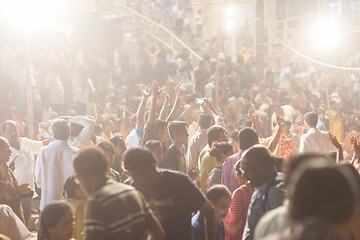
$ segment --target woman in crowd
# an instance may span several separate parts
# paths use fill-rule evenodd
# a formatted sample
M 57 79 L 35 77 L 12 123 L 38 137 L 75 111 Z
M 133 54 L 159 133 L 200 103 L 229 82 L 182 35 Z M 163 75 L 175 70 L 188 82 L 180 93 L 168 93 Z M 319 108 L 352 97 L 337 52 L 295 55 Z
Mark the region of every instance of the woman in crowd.
M 236 189 L 233 193 L 232 197 L 231 206 L 227 215 L 224 221 L 226 239 L 233 240 L 242 239 L 243 231 L 246 223 L 247 213 L 253 191 L 253 189 L 247 180 L 243 178 L 242 173 L 240 166 L 240 159 L 235 165 L 235 170 L 237 179 L 240 184 L 240 187 Z
M 66 203 L 62 202 L 56 202 L 50 204 L 46 206 L 41 214 L 39 230 L 38 235 L 38 240 L 68 240 L 72 238 L 74 227 L 74 219 L 72 210 L 71 206 Z

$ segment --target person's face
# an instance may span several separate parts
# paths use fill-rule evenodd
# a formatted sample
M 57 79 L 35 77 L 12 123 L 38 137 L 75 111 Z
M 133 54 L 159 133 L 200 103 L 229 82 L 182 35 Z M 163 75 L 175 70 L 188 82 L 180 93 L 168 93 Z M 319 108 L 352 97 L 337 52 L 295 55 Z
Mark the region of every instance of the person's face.
M 243 158 L 243 159 L 240 164 L 243 175 L 242 177 L 245 179 L 249 180 L 252 186 L 255 187 L 260 187 L 263 183 L 264 175 L 264 171 L 263 171 L 265 167 L 263 166 L 256 166 L 254 163 L 253 159 Z
M 301 125 L 301 124 L 303 121 L 302 117 L 300 116 L 298 116 L 295 121 L 296 126 L 297 125 Z
M 0 150 L 0 162 L 4 163 L 8 162 L 11 154 L 11 151 L 10 146 L 7 142 L 6 145 L 1 149 Z
M 164 147 L 161 146 L 157 147 L 151 151 L 158 165 L 162 163 L 163 161 L 163 148 Z
M 186 128 L 185 127 L 177 133 L 177 141 L 182 144 L 187 144 L 189 135 Z
M 226 131 L 222 131 L 224 132 L 220 133 L 218 140 L 218 142 L 228 142 L 228 138 L 227 133 Z
M 7 124 L 4 133 L 3 131 L 3 135 L 9 142 L 13 142 L 18 140 L 19 135 L 18 130 L 16 126 L 12 124 Z
M 149 169 L 133 171 L 128 171 L 128 175 L 133 179 L 134 183 L 145 189 L 149 187 L 152 183 L 154 179 L 154 174 L 156 171 L 156 167 L 157 166 L 153 165 L 148 168 Z
M 215 210 L 215 215 L 218 222 L 222 221 L 226 216 L 230 207 L 231 203 L 231 198 L 228 196 L 222 196 L 216 204 L 212 203 L 213 206 Z
M 70 209 L 64 216 L 57 224 L 54 228 L 50 229 L 49 230 L 51 238 L 51 239 L 60 240 L 68 240 L 72 238 L 72 236 L 74 228 L 74 220 L 73 213 Z
M 121 141 L 120 141 L 115 148 L 115 155 L 118 156 L 122 155 L 126 150 L 127 148 L 125 142 Z
M 168 130 L 165 126 L 165 128 L 161 130 L 158 132 L 158 136 L 157 141 L 158 139 L 161 143 L 165 143 L 168 139 Z

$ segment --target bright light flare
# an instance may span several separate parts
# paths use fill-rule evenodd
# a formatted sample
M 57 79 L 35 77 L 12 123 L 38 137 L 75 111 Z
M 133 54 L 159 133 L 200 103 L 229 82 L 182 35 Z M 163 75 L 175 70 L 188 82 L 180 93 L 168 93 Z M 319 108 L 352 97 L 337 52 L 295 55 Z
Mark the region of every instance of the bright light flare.
M 234 30 L 234 24 L 232 20 L 227 20 L 225 24 L 225 27 L 226 31 L 230 32 Z
M 62 1 L 50 0 L 4 0 L 3 4 L 3 8 L 0 10 L 9 23 L 14 25 L 19 28 L 23 28 L 27 31 L 32 32 L 39 30 L 43 28 L 47 25 L 53 20 L 59 12 L 59 7 L 58 3 Z
M 314 24 L 312 29 L 311 36 L 311 37 L 313 41 L 318 47 L 325 48 L 334 47 L 338 41 L 339 39 L 339 25 L 338 21 L 331 19 L 327 19 L 329 20 L 320 20 Z
M 232 17 L 234 12 L 234 10 L 232 6 L 227 6 L 225 10 L 225 16 L 228 17 Z

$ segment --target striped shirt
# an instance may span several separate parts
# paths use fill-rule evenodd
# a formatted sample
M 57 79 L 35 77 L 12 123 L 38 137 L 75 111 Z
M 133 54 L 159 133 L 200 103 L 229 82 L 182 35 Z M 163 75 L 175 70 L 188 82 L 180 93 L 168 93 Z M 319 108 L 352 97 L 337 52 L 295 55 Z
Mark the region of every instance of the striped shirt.
M 86 204 L 85 237 L 86 240 L 98 239 L 107 240 L 120 239 L 125 240 L 130 239 L 132 240 L 143 239 L 152 222 L 152 218 L 155 218 L 141 194 L 132 187 L 124 184 L 118 183 L 110 179 L 107 179 L 104 185 L 95 192 L 88 200 Z

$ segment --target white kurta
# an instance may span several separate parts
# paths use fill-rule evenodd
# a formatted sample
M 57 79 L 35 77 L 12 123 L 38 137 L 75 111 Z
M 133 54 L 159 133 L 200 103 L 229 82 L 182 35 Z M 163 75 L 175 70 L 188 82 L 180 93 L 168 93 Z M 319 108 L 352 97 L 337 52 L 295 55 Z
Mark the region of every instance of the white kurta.
M 49 145 L 40 149 L 37 159 L 36 164 L 35 171 L 36 181 L 40 189 L 41 187 L 41 194 L 40 209 L 42 212 L 46 205 L 50 203 L 55 200 L 60 200 L 63 190 L 64 184 L 68 177 L 72 176 L 74 172 L 73 169 L 73 162 L 74 154 L 78 149 L 68 144 L 67 141 L 60 140 L 56 140 Z
M 300 152 L 310 152 L 308 151 L 323 153 L 337 152 L 337 150 L 332 143 L 329 138 L 328 133 L 321 131 L 316 128 L 310 128 L 307 133 L 302 135 L 300 139 L 299 153 Z
M 32 190 L 34 190 L 34 166 L 35 162 L 34 155 L 35 153 L 36 155 L 43 145 L 41 141 L 34 141 L 27 138 L 20 138 L 20 150 L 11 147 L 12 153 L 10 157 L 10 162 L 15 161 L 15 165 L 14 174 L 19 184 L 28 183 Z

